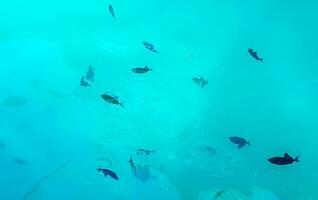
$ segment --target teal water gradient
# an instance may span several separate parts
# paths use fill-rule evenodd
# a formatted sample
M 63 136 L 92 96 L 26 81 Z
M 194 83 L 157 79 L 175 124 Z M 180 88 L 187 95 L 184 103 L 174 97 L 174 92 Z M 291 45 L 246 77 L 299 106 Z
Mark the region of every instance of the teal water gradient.
M 136 200 L 176 199 L 189 200 L 197 199 L 203 191 L 218 189 L 234 189 L 247 196 L 252 196 L 254 186 L 273 193 L 281 200 L 311 200 L 318 199 L 317 187 L 318 183 L 318 156 L 316 148 L 318 144 L 318 63 L 317 59 L 318 33 L 318 2 L 313 0 L 295 1 L 260 0 L 256 1 L 236 0 L 219 1 L 211 0 L 183 1 L 153 0 L 119 1 L 85 0 L 74 1 L 66 0 L 31 1 L 13 0 L 0 2 L 0 103 L 13 96 L 23 97 L 28 103 L 18 106 L 0 105 L 0 200 L 26 199 L 31 200 L 127 199 Z M 132 153 L 137 165 L 149 165 L 153 177 L 144 183 L 132 175 L 127 161 Z M 293 157 L 301 154 L 300 162 L 289 166 L 274 166 L 267 162 L 267 158 L 283 154 L 288 151 Z M 80 77 L 86 72 L 88 65 L 92 65 L 97 73 L 92 87 L 84 88 L 79 86 Z M 251 140 L 251 146 L 238 151 L 227 139 L 235 134 Z M 120 181 L 116 182 L 106 179 L 95 171 L 97 167 L 108 167 L 119 173 Z M 124 108 L 106 104 L 99 96 L 104 92 L 118 96 L 125 106 Z M 135 150 L 142 147 L 156 150 L 156 154 L 147 158 L 134 155 Z M 192 77 L 203 75 L 209 80 L 208 86 L 202 89 L 193 83 Z M 149 65 L 154 70 L 141 76 L 132 73 L 130 68 Z M 141 45 L 145 39 L 156 45 L 159 55 L 148 51 Z M 248 47 L 255 49 L 264 60 L 264 64 L 255 61 L 247 52 Z M 207 144 L 217 149 L 217 156 L 209 156 L 201 148 Z M 111 2 L 117 15 L 115 21 L 108 12 L 108 6 Z M 25 164 L 14 163 L 15 158 L 24 160 Z

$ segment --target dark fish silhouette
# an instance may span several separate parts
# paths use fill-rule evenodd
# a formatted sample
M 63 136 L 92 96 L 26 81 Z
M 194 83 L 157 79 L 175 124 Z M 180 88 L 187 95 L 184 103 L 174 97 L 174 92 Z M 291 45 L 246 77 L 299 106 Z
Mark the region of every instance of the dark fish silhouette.
M 208 80 L 205 80 L 202 76 L 199 78 L 195 77 L 191 79 L 202 88 L 206 86 L 205 85 L 209 84 L 208 83 Z
M 225 191 L 223 190 L 216 192 L 215 197 L 214 195 L 214 199 L 217 199 L 221 197 Z
M 143 67 L 144 68 L 140 67 L 134 68 L 131 70 L 135 73 L 142 74 L 142 73 L 146 73 L 152 70 L 152 69 L 147 66 Z
M 248 51 L 250 55 L 258 61 L 262 62 L 263 64 L 263 58 L 261 58 L 257 55 L 257 51 L 252 50 L 254 49 L 249 48 Z
M 2 105 L 9 107 L 17 107 L 26 105 L 29 101 L 27 98 L 20 96 L 8 96 L 2 103 Z
M 285 165 L 292 164 L 294 162 L 299 162 L 299 159 L 300 155 L 295 158 L 295 159 L 291 157 L 287 152 L 286 154 L 285 152 L 284 157 L 273 157 L 267 160 L 273 164 L 280 165 Z
M 117 105 L 121 105 L 119 106 L 124 107 L 122 103 L 120 101 L 119 103 L 118 97 L 114 97 L 106 94 L 102 94 L 101 96 L 103 100 L 104 100 L 108 103 L 114 104 Z
M 80 82 L 80 86 L 85 87 L 91 86 L 91 84 L 89 84 L 85 79 L 83 75 Z
M 250 145 L 250 141 L 249 143 L 246 139 L 239 137 L 234 136 L 236 137 L 231 137 L 229 138 L 231 142 L 238 145 L 238 149 L 239 149 L 245 146 L 246 145 Z
M 13 159 L 13 160 L 16 164 L 21 165 L 26 165 L 26 161 L 22 159 L 16 158 Z
M 130 158 L 128 162 L 129 162 L 131 170 L 132 170 L 133 175 L 136 175 L 136 167 L 133 161 L 132 156 L 130 156 Z
M 214 155 L 215 157 L 216 153 L 216 149 L 208 145 L 207 144 L 204 148 L 207 152 L 209 155 Z
M 108 8 L 110 13 L 115 20 L 116 18 L 115 13 L 113 8 L 111 4 L 109 4 Z
M 94 82 L 95 73 L 94 68 L 90 65 L 89 64 L 88 71 L 87 71 L 85 76 L 86 80 L 87 80 L 91 82 Z
M 106 178 L 109 174 L 110 177 L 116 180 L 119 180 L 119 178 L 116 173 L 110 170 L 101 168 L 98 168 L 97 170 L 98 172 L 102 172 Z
M 151 51 L 155 53 L 159 53 L 158 52 L 155 48 L 154 45 L 146 41 L 143 42 L 144 47 Z
M 147 156 L 153 153 L 155 153 L 155 150 L 150 150 L 142 148 L 141 148 L 137 150 L 137 154 L 142 155 L 146 155 Z

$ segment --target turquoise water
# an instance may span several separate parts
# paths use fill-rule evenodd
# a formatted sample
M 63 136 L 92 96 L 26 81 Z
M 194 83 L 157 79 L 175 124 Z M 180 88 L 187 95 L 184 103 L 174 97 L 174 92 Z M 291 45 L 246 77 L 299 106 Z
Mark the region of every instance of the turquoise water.
M 318 62 L 316 58 L 318 42 L 318 2 L 313 0 L 295 1 L 260 0 L 256 1 L 240 0 L 216 1 L 212 0 L 180 1 L 115 0 L 110 2 L 100 0 L 82 1 L 57 0 L 39 1 L 10 0 L 0 2 L 0 67 L 1 71 L 0 118 L 0 200 L 87 200 L 157 200 L 168 199 L 175 200 L 213 199 L 217 191 L 226 191 L 219 199 L 282 200 L 318 200 L 317 186 L 318 180 L 317 128 L 318 112 Z M 301 154 L 300 162 L 284 166 L 273 165 L 266 160 L 274 156 L 281 156 L 286 152 L 295 157 Z M 95 69 L 95 80 L 90 87 L 80 87 L 80 80 L 90 65 Z M 252 144 L 239 150 L 228 140 L 229 136 L 240 136 L 249 140 Z M 107 168 L 116 172 L 119 177 L 117 181 L 98 173 L 96 168 Z M 124 107 L 105 102 L 100 96 L 105 93 L 117 97 Z M 143 74 L 132 73 L 131 68 L 146 66 L 153 68 L 150 72 Z M 208 85 L 202 88 L 192 81 L 192 77 L 202 77 L 208 79 Z M 248 54 L 247 48 L 254 48 L 265 63 L 258 62 Z M 138 148 L 152 149 L 156 152 L 146 157 L 135 153 Z M 133 176 L 128 161 L 131 155 L 140 176 Z M 142 41 L 148 41 L 154 45 L 158 53 L 151 52 L 143 46 Z M 115 20 L 108 11 L 109 3 L 114 7 Z M 216 152 L 207 152 L 206 145 L 212 147 Z

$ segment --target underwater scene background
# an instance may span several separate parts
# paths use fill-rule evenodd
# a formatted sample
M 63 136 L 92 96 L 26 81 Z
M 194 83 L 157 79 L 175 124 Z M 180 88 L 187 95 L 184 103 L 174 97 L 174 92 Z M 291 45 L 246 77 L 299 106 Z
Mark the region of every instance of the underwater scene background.
M 152 0 L 115 0 L 111 1 L 97 0 L 28 0 L 0 1 L 0 104 L 0 200 L 160 200 L 164 199 L 179 200 L 209 199 L 234 200 L 318 200 L 318 156 L 317 152 L 318 138 L 318 62 L 317 58 L 318 34 L 318 1 L 272 0 L 227 0 L 223 1 L 209 0 L 184 1 Z M 299 161 L 280 166 L 268 161 L 273 157 L 283 160 L 286 152 L 294 159 L 300 154 Z M 229 138 L 235 136 L 251 143 L 239 149 Z M 107 169 L 116 174 L 108 174 L 101 169 Z M 257 56 L 264 59 L 263 63 L 257 60 Z

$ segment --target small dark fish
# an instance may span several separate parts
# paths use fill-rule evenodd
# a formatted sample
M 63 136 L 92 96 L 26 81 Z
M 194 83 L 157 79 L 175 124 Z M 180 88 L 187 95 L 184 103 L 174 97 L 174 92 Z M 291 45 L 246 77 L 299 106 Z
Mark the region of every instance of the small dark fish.
M 151 51 L 155 53 L 159 53 L 158 52 L 155 48 L 154 45 L 146 41 L 143 42 L 144 47 Z
M 221 197 L 225 191 L 223 190 L 216 192 L 215 197 L 214 195 L 214 199 L 217 199 Z
M 98 172 L 102 172 L 106 178 L 109 174 L 110 177 L 116 180 L 119 180 L 119 178 L 116 173 L 110 170 L 101 168 L 98 168 L 97 170 Z
M 29 101 L 28 99 L 21 96 L 10 96 L 6 98 L 2 103 L 2 105 L 9 107 L 18 107 L 26 105 Z
M 153 154 L 151 153 L 155 153 L 155 150 L 150 150 L 142 148 L 141 148 L 137 150 L 137 154 L 140 155 L 146 155 L 147 156 Z
M 243 138 L 239 137 L 231 137 L 229 138 L 231 142 L 238 145 L 238 149 L 239 149 L 245 146 L 246 145 L 250 145 L 250 142 Z
M 95 72 L 94 68 L 90 65 L 89 64 L 88 71 L 87 71 L 85 76 L 86 80 L 87 80 L 91 82 L 94 82 Z
M 133 161 L 132 156 L 130 156 L 130 158 L 128 162 L 129 162 L 131 170 L 132 170 L 133 175 L 136 175 L 136 167 Z
M 191 79 L 202 88 L 206 86 L 205 85 L 209 84 L 208 83 L 208 80 L 205 80 L 202 76 L 199 78 L 195 77 Z
M 285 165 L 292 164 L 294 162 L 299 162 L 299 159 L 300 155 L 295 158 L 295 159 L 291 157 L 287 152 L 286 154 L 285 152 L 284 157 L 273 157 L 267 160 L 273 164 L 280 165 Z
M 208 153 L 210 155 L 214 155 L 215 157 L 216 153 L 216 149 L 208 145 L 207 144 L 204 148 Z
M 115 104 L 116 105 L 121 105 L 119 106 L 124 107 L 122 103 L 120 101 L 119 103 L 118 97 L 114 97 L 106 94 L 102 94 L 101 96 L 103 100 L 104 99 L 107 103 Z
M 258 61 L 262 62 L 263 64 L 263 58 L 261 58 L 257 55 L 257 51 L 252 50 L 254 49 L 249 48 L 248 51 L 250 55 Z
M 80 82 L 80 86 L 85 87 L 91 86 L 85 79 L 83 75 Z
M 110 13 L 115 20 L 116 18 L 115 13 L 112 5 L 110 3 L 108 7 Z
M 26 164 L 25 160 L 17 158 L 14 158 L 13 160 L 16 164 L 21 165 L 26 165 Z
M 134 68 L 131 70 L 135 73 L 142 74 L 142 73 L 146 73 L 152 70 L 152 69 L 147 66 L 143 67 L 144 68 L 140 67 Z

